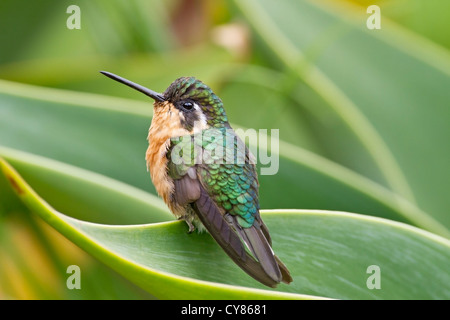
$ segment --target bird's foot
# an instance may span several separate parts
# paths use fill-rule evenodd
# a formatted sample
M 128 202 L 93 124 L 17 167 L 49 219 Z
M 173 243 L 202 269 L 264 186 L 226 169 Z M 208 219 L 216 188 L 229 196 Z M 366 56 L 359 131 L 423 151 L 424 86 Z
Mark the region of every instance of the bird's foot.
M 187 215 L 183 215 L 178 218 L 178 220 L 184 220 L 188 226 L 189 228 L 188 234 L 191 234 L 194 230 L 195 232 L 195 227 L 192 222 L 190 218 L 191 217 Z

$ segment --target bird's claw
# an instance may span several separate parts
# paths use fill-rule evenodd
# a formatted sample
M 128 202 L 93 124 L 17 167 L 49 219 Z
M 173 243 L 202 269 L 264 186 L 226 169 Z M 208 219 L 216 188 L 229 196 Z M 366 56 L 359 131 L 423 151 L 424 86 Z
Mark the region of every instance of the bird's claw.
M 187 215 L 183 215 L 185 216 L 181 216 L 177 219 L 180 220 L 184 220 L 188 226 L 189 227 L 188 234 L 191 234 L 194 230 L 195 232 L 195 227 L 192 222 Z

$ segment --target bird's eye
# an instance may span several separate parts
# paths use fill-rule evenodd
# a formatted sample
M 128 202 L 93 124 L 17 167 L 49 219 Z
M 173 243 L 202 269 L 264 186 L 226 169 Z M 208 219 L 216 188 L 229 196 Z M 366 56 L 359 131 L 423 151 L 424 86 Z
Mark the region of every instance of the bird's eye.
M 192 102 L 184 102 L 183 101 L 182 106 L 185 110 L 189 110 L 193 109 L 194 105 Z

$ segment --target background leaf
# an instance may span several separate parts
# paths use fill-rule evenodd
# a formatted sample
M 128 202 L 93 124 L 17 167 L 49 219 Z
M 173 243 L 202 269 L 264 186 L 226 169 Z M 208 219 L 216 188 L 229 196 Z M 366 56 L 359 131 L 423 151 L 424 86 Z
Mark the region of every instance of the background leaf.
M 442 137 L 450 135 L 446 121 L 450 116 L 446 103 L 450 99 L 448 89 L 450 78 L 448 73 L 414 54 L 417 47 L 409 42 L 393 24 L 374 32 L 360 26 L 368 16 L 363 10 L 351 20 L 346 16 L 342 17 L 334 6 L 319 5 L 308 1 L 284 1 L 276 4 L 269 1 L 243 1 L 235 0 L 236 4 L 265 43 L 288 68 L 294 68 L 299 79 L 325 100 L 328 111 L 333 113 L 353 132 L 382 174 L 385 185 L 414 202 L 448 227 L 450 222 L 447 212 L 448 200 L 441 191 L 449 188 L 446 184 L 450 179 L 442 170 L 450 156 L 450 149 L 441 145 Z M 383 182 L 372 174 L 373 170 L 353 152 L 359 148 L 348 146 L 347 132 L 342 133 L 333 126 L 324 126 L 314 120 L 310 123 L 318 128 L 314 131 L 323 137 L 320 142 L 326 148 L 328 157 L 378 181 Z M 435 54 L 434 47 L 430 47 L 427 54 L 442 61 L 442 65 L 447 66 L 450 60 L 450 55 Z M 402 50 L 391 44 L 400 38 L 409 50 Z M 299 21 L 296 28 L 291 28 L 290 21 Z

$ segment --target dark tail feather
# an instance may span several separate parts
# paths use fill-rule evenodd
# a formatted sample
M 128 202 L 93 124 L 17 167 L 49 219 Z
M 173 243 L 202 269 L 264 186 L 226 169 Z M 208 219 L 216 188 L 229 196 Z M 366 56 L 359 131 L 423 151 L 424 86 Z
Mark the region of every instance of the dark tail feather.
M 262 220 L 260 216 L 259 215 L 256 219 L 260 226 L 261 230 L 263 233 L 266 239 L 270 246 L 272 246 L 272 241 L 270 236 L 269 231 L 267 227 L 263 221 Z
M 247 273 L 255 279 L 268 286 L 275 287 L 281 281 L 288 283 L 292 281 L 289 272 L 282 262 L 275 256 L 264 234 L 261 230 L 259 224 L 250 228 L 243 228 L 238 225 L 234 217 L 228 214 L 224 217 L 219 210 L 214 202 L 203 188 L 201 188 L 200 198 L 192 205 L 200 220 L 211 235 L 233 261 Z M 247 244 L 248 248 L 258 260 L 257 262 L 246 250 L 243 241 Z
M 291 283 L 293 280 L 291 276 L 289 271 L 282 261 L 275 255 L 274 256 L 274 257 L 281 273 L 281 281 L 287 284 Z M 259 218 L 258 216 L 257 221 L 260 225 L 261 230 L 269 245 L 272 246 L 272 243 L 268 228 L 267 227 L 264 223 L 260 217 Z
M 231 228 L 218 209 L 216 205 L 202 187 L 200 197 L 194 204 L 194 208 L 200 220 L 211 235 L 233 261 L 247 273 L 254 278 L 264 284 L 271 287 L 275 287 L 278 283 L 268 276 L 262 266 L 247 253 L 241 240 L 235 231 Z
M 237 231 L 246 235 L 242 236 L 252 252 L 256 257 L 260 263 L 262 267 L 266 273 L 271 279 L 277 283 L 281 282 L 281 273 L 278 267 L 277 261 L 275 259 L 274 254 L 267 240 L 263 234 L 258 226 L 253 226 L 249 228 L 238 229 Z
M 281 273 L 282 277 L 281 281 L 287 284 L 291 283 L 293 280 L 291 276 L 289 271 L 282 261 L 275 255 L 274 254 L 275 260 L 276 260 Z

